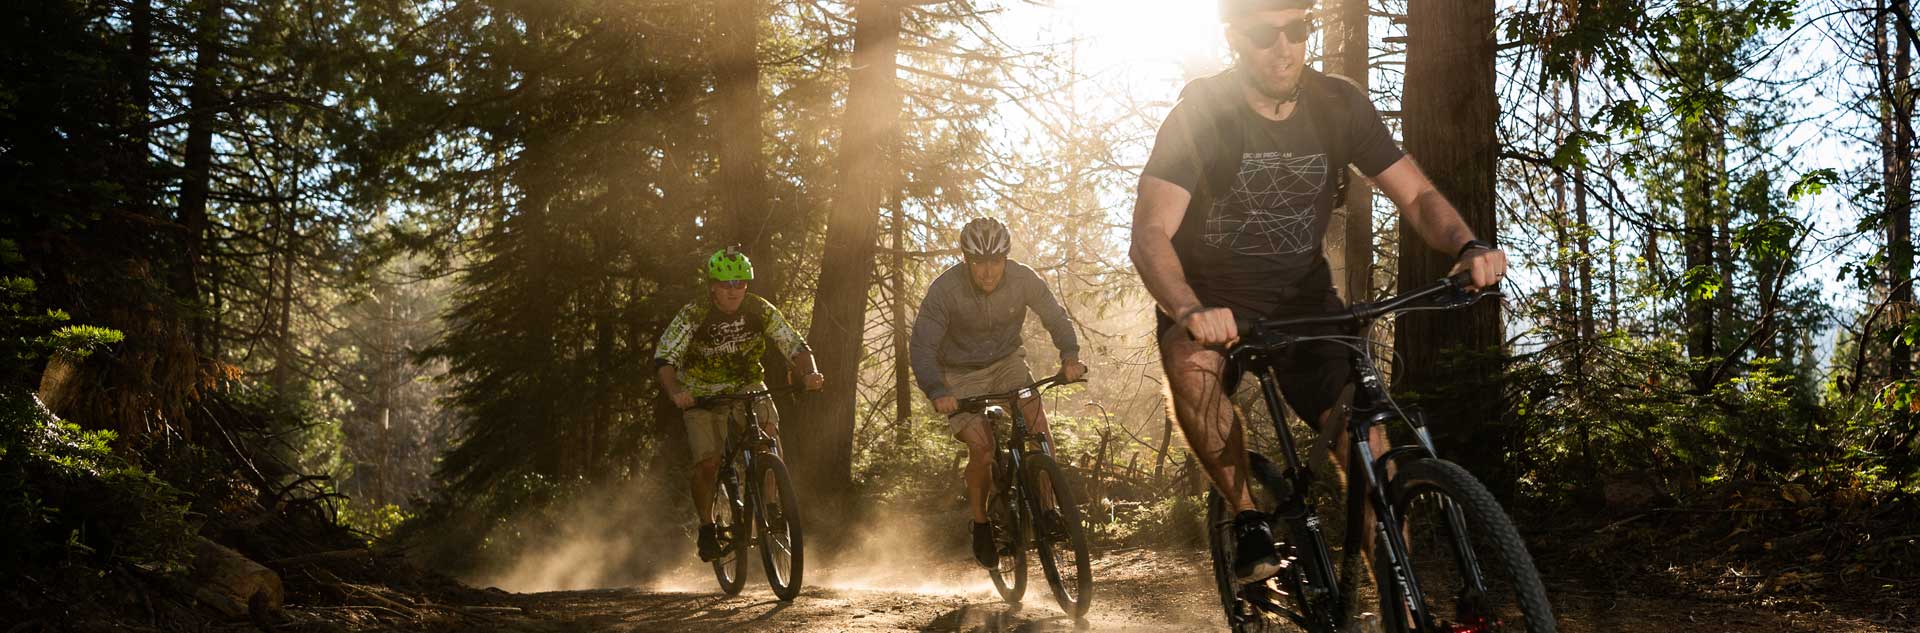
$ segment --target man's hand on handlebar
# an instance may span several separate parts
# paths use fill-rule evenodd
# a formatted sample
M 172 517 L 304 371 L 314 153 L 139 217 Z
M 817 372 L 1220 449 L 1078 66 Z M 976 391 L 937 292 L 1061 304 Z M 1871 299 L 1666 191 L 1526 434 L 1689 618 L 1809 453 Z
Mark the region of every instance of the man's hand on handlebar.
M 1059 374 L 1061 375 L 1064 381 L 1069 383 L 1081 380 L 1085 375 L 1088 369 L 1085 364 L 1077 360 L 1073 360 L 1062 364 Z
M 684 390 L 680 390 L 670 394 L 671 401 L 679 408 L 683 410 L 690 409 L 696 406 L 697 401 L 691 394 Z
M 1488 288 L 1498 284 L 1505 275 L 1508 263 L 1506 254 L 1501 249 L 1489 249 L 1475 248 L 1466 252 L 1455 265 L 1449 276 L 1467 273 L 1472 277 L 1467 290 L 1476 291 Z
M 1230 346 L 1238 341 L 1238 329 L 1232 311 L 1226 308 L 1203 308 L 1189 311 L 1182 324 L 1196 342 L 1204 346 L 1221 345 Z
M 807 374 L 802 381 L 806 390 L 811 391 L 817 391 L 823 388 L 825 380 L 823 374 L 817 371 Z
M 958 400 L 954 397 L 950 395 L 934 399 L 933 403 L 937 412 L 944 415 L 951 415 L 959 410 Z

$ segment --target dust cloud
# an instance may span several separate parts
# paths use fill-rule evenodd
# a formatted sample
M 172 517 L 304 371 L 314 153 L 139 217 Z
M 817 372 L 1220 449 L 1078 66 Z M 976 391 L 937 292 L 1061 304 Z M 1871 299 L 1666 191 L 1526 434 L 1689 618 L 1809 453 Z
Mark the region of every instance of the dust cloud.
M 554 512 L 513 520 L 490 535 L 490 539 L 517 539 L 523 543 L 518 556 L 472 579 L 476 584 L 524 593 L 615 587 L 646 587 L 667 590 L 694 588 L 691 562 L 695 564 L 692 511 L 688 510 L 681 487 L 674 483 L 635 478 L 580 495 L 574 502 Z
M 964 512 L 932 514 L 902 512 L 885 506 L 868 509 L 857 525 L 850 525 L 840 547 L 824 552 L 817 572 L 809 572 L 808 584 L 829 589 L 849 591 L 879 591 L 963 597 L 987 597 L 994 592 L 986 571 L 973 562 L 967 547 L 969 536 L 966 528 L 970 520 Z

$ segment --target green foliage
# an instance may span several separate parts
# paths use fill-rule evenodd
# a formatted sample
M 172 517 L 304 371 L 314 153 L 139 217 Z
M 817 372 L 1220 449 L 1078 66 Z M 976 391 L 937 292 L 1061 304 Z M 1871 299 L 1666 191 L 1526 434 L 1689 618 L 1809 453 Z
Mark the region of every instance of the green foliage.
M 1113 522 L 1097 526 L 1099 536 L 1105 540 L 1131 546 L 1170 546 L 1193 548 L 1206 547 L 1206 498 L 1204 494 L 1177 493 L 1141 503 L 1129 510 L 1117 512 Z
M 36 377 L 40 362 L 53 353 L 63 353 L 74 359 L 82 358 L 99 348 L 121 342 L 124 338 L 120 332 L 102 327 L 86 325 L 64 325 L 70 318 L 66 312 L 42 307 L 35 301 L 36 284 L 30 279 L 22 277 L 0 277 L 0 363 L 5 363 L 5 380 L 1 385 L 25 387 Z
M 127 563 L 162 569 L 176 567 L 186 554 L 194 531 L 187 518 L 187 508 L 177 490 L 114 454 L 108 446 L 113 434 L 106 431 L 86 431 L 47 412 L 34 397 L 13 391 L 0 394 L 0 538 L 9 544 L 0 555 L 0 577 L 18 581 L 24 571 L 77 565 L 98 568 Z
M 395 504 L 378 505 L 359 503 L 347 503 L 340 508 L 338 515 L 341 524 L 364 536 L 369 544 L 373 543 L 392 535 L 399 526 L 415 516 Z
M 1648 480 L 1683 503 L 1715 482 L 1797 483 L 1818 491 L 1865 482 L 1882 491 L 1920 481 L 1899 482 L 1898 455 L 1870 450 L 1887 429 L 1886 419 L 1897 414 L 1893 407 L 1866 406 L 1869 398 L 1823 400 L 1823 386 L 1805 376 L 1813 369 L 1802 362 L 1760 357 L 1704 395 L 1694 391 L 1688 375 L 1712 364 L 1690 360 L 1671 343 L 1644 343 L 1616 335 L 1588 345 L 1569 344 L 1517 357 L 1507 372 L 1510 412 L 1526 443 L 1514 457 L 1522 471 L 1521 482 L 1534 497 L 1549 499 L 1581 498 L 1616 480 Z M 1878 401 L 1897 404 L 1899 395 L 1889 392 Z

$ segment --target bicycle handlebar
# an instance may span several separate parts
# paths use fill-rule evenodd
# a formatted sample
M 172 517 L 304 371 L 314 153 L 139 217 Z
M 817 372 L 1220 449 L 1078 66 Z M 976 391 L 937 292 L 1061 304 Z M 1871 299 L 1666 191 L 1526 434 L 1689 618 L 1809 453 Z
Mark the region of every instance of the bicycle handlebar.
M 1014 401 L 1021 398 L 1023 393 L 1044 391 L 1047 387 L 1086 382 L 1084 375 L 1080 380 L 1066 381 L 1063 373 L 1057 373 L 1026 386 L 1011 391 L 973 396 L 958 400 L 958 408 L 955 413 L 967 412 L 978 413 L 993 403 Z
M 1469 273 L 1463 272 L 1415 290 L 1377 302 L 1353 304 L 1344 311 L 1321 315 L 1267 319 L 1235 319 L 1239 336 L 1244 339 L 1252 337 L 1262 332 L 1307 326 L 1330 325 L 1356 325 L 1393 313 L 1413 309 L 1431 308 L 1450 309 L 1470 305 L 1487 296 L 1500 295 L 1497 290 L 1467 291 L 1471 279 Z M 1430 299 L 1431 304 L 1418 305 Z

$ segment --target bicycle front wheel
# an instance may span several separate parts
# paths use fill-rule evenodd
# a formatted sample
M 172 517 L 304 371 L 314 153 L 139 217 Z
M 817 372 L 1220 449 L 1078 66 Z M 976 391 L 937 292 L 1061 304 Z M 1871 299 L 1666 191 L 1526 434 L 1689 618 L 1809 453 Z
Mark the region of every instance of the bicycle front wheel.
M 997 554 L 996 565 L 988 571 L 997 592 L 1007 603 L 1019 603 L 1024 595 L 1027 579 L 1027 565 L 1026 556 L 1028 544 L 1024 509 L 1011 497 L 1012 487 L 996 480 L 989 498 L 987 508 Z
M 747 558 L 744 551 L 748 546 L 751 535 L 751 510 L 744 500 L 743 488 L 736 477 L 723 475 L 715 488 L 712 510 L 715 514 L 714 521 L 717 538 L 723 554 L 711 562 L 721 590 L 727 595 L 737 595 L 743 588 L 748 569 Z
M 1028 456 L 1026 462 L 1028 492 L 1037 508 L 1047 509 L 1046 497 L 1051 494 L 1058 521 L 1044 519 L 1036 515 L 1036 544 L 1043 571 L 1061 609 L 1070 617 L 1078 618 L 1088 611 L 1092 598 L 1092 578 L 1088 543 L 1072 487 L 1055 461 L 1048 455 L 1036 453 Z
M 1417 588 L 1427 622 L 1417 624 L 1409 614 L 1407 597 L 1393 583 L 1382 581 L 1382 620 L 1389 630 L 1413 630 L 1485 633 L 1502 632 L 1553 633 L 1557 629 L 1546 594 L 1533 562 L 1515 527 L 1489 491 L 1460 466 L 1440 459 L 1421 459 L 1403 464 L 1389 484 L 1389 495 L 1406 548 L 1405 557 L 1413 586 Z
M 759 485 L 756 513 L 761 531 L 759 541 L 763 566 L 774 594 L 782 601 L 792 601 L 798 594 L 802 585 L 804 553 L 798 501 L 785 465 L 773 455 L 763 455 L 758 458 L 758 474 L 755 478 Z

